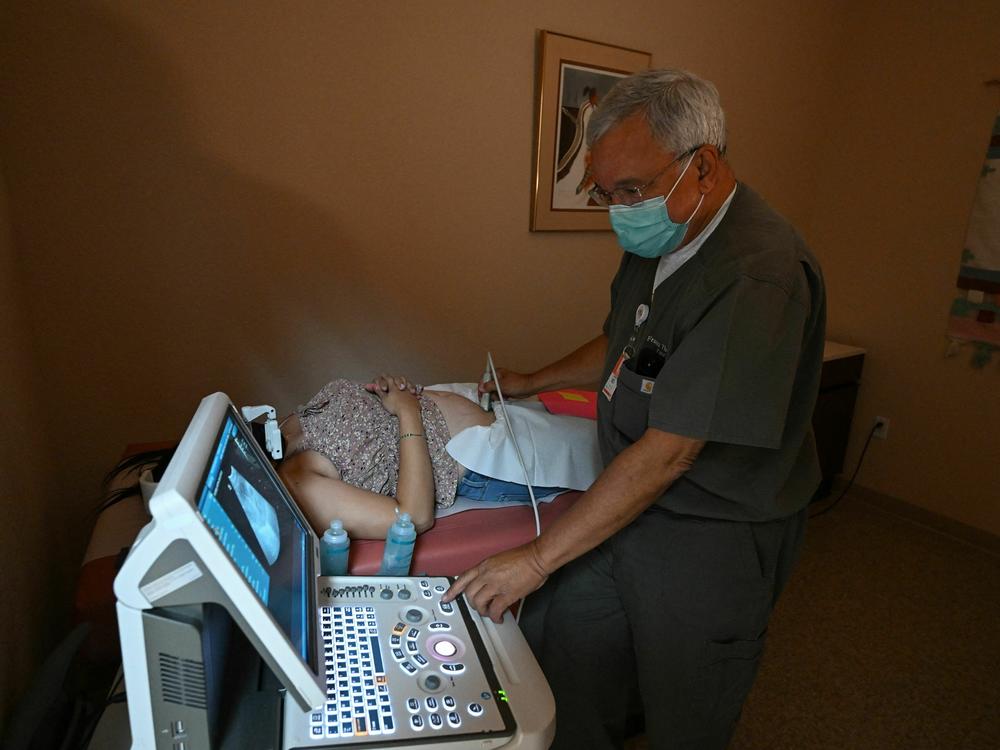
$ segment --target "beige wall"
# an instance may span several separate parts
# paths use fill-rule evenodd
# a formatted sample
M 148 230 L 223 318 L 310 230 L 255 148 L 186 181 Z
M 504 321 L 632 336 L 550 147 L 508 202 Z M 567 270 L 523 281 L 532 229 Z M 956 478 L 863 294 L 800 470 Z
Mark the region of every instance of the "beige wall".
M 969 351 L 947 360 L 944 334 L 977 178 L 1000 102 L 1000 92 L 982 84 L 1000 75 L 1000 51 L 994 31 L 1000 27 L 1000 4 L 986 0 L 942 5 L 927 2 L 859 3 L 849 18 L 851 42 L 838 57 L 836 80 L 828 91 L 836 105 L 822 128 L 820 172 L 812 182 L 814 209 L 804 229 L 824 262 L 830 302 L 829 336 L 869 349 L 848 463 L 852 467 L 876 414 L 891 418 L 887 441 L 873 441 L 858 480 L 861 484 L 995 534 L 1000 534 L 1000 360 L 983 370 L 971 368 Z
M 59 576 L 61 564 L 48 561 L 47 552 L 52 544 L 45 536 L 46 527 L 57 529 L 48 468 L 44 461 L 44 438 L 36 416 L 41 405 L 36 397 L 34 362 L 21 305 L 22 289 L 17 283 L 18 273 L 10 228 L 6 184 L 0 168 L 0 348 L 4 362 L 0 370 L 0 391 L 3 395 L 4 412 L 0 432 L 0 549 L 6 562 L 3 575 L 3 615 L 0 619 L 0 717 L 6 714 L 35 665 L 42 639 L 30 637 L 36 634 L 49 634 L 47 614 L 65 612 L 69 587 Z M 62 542 L 68 541 L 75 547 L 78 543 L 72 534 L 61 528 L 59 535 Z
M 1000 513 L 993 504 L 997 464 L 965 457 L 966 429 L 984 434 L 997 423 L 997 407 L 973 407 L 976 395 L 996 394 L 996 371 L 974 373 L 960 360 L 942 361 L 942 332 L 977 165 L 992 111 L 980 81 L 999 72 L 989 30 L 970 9 L 937 19 L 909 3 L 897 13 L 844 12 L 868 4 L 789 0 L 631 3 L 628 8 L 597 2 L 272 3 L 261 1 L 179 7 L 172 3 L 84 2 L 60 7 L 14 2 L 0 6 L 0 154 L 6 168 L 25 326 L 5 325 L 29 333 L 41 419 L 59 443 L 49 443 L 46 516 L 64 520 L 66 541 L 51 570 L 70 575 L 82 551 L 98 479 L 126 443 L 177 437 L 200 396 L 220 388 L 240 403 L 270 401 L 284 410 L 303 400 L 332 374 L 363 378 L 375 369 L 397 368 L 425 382 L 478 376 L 487 346 L 509 367 L 541 365 L 595 333 L 604 317 L 608 283 L 619 256 L 611 233 L 528 233 L 536 31 L 543 28 L 648 50 L 656 64 L 689 67 L 718 83 L 730 118 L 732 159 L 738 171 L 810 237 L 830 278 L 831 334 L 872 349 L 854 441 L 876 412 L 893 418 L 890 440 L 874 448 L 860 481 L 988 529 L 1000 530 Z

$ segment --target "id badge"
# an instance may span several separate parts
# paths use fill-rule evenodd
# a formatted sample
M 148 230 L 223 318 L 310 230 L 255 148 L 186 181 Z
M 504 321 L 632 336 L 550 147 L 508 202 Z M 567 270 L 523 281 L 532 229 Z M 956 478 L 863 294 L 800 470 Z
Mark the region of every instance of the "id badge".
M 601 391 L 608 401 L 611 401 L 618 384 L 618 381 L 621 368 L 626 360 L 629 358 L 626 350 L 623 350 Z

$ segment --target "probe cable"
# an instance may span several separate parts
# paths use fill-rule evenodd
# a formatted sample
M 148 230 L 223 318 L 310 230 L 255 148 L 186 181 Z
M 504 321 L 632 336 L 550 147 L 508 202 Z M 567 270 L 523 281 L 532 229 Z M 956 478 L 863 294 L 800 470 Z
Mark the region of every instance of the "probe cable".
M 540 519 L 537 500 L 534 494 L 531 479 L 529 475 L 520 449 L 513 431 L 505 403 L 496 369 L 490 352 L 487 351 L 487 361 L 500 402 L 500 410 L 508 433 L 514 446 L 516 454 L 522 469 L 534 513 L 536 538 L 541 535 Z M 519 602 L 515 622 L 519 623 L 525 600 L 523 597 Z
M 531 501 L 535 520 L 536 538 L 541 532 L 540 520 L 537 501 L 533 491 L 531 479 L 529 475 L 519 446 L 515 437 L 506 407 L 499 380 L 494 365 L 491 354 L 488 350 L 487 355 L 489 368 L 496 387 L 500 402 L 500 408 L 507 430 L 512 442 L 523 473 Z

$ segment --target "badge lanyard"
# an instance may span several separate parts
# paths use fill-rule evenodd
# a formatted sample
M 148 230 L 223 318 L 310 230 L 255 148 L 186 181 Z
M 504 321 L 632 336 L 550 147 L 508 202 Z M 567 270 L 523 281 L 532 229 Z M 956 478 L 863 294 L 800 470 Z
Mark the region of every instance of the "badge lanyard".
M 635 346 L 640 328 L 649 316 L 650 308 L 648 304 L 643 303 L 636 308 L 634 328 L 630 337 L 602 389 L 604 395 L 610 402 L 617 387 L 620 370 L 624 363 L 635 354 Z

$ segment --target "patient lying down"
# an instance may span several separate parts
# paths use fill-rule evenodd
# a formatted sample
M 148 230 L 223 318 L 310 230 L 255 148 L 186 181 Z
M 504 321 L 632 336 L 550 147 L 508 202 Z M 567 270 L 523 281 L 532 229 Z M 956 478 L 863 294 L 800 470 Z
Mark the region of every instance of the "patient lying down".
M 365 385 L 339 379 L 329 383 L 303 407 L 282 421 L 281 430 L 287 443 L 286 458 L 278 467 L 278 472 L 313 527 L 321 534 L 333 518 L 340 518 L 353 538 L 383 538 L 397 511 L 409 513 L 419 533 L 433 526 L 436 508 L 446 508 L 454 503 L 457 495 L 473 495 L 485 479 L 456 461 L 446 448 L 451 438 L 465 432 L 461 439 L 467 444 L 473 439 L 488 450 L 495 440 L 486 429 L 497 417 L 482 410 L 477 402 L 456 393 L 419 387 L 401 376 L 381 375 Z M 549 441 L 578 440 L 581 432 L 561 431 L 564 420 L 575 418 L 545 416 Z M 584 488 L 576 476 L 574 481 L 560 481 L 557 486 L 536 487 L 536 495 L 551 494 L 562 487 Z M 581 454 L 596 453 L 596 445 L 584 448 Z M 589 466 L 582 469 L 584 476 L 592 470 Z

